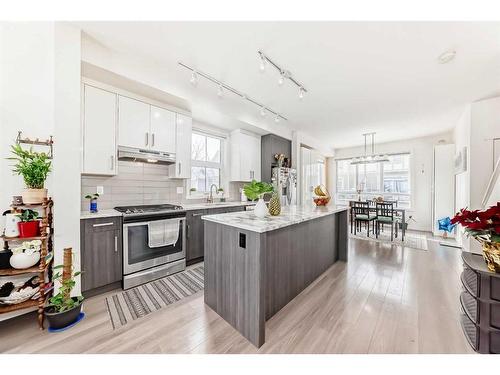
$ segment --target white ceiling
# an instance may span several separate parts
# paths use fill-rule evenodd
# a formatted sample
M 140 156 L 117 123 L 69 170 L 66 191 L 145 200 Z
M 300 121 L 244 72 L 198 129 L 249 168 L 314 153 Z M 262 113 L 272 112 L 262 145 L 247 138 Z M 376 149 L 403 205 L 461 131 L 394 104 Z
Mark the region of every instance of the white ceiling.
M 272 118 L 261 119 L 258 108 L 227 93 L 222 100 L 216 96 L 217 86 L 202 80 L 195 89 L 189 84 L 190 72 L 176 64 L 182 61 L 223 81 L 283 114 L 290 121 L 279 123 L 291 130 L 300 130 L 334 148 L 345 147 L 362 144 L 362 132 L 377 131 L 377 143 L 422 136 L 449 130 L 467 103 L 500 94 L 500 23 L 428 22 L 176 22 L 82 22 L 77 24 L 88 35 L 109 49 L 164 68 L 164 74 L 158 77 L 158 87 L 168 87 L 172 92 L 191 101 L 193 114 L 215 125 L 227 116 L 272 130 L 275 125 Z M 277 71 L 268 68 L 263 74 L 259 70 L 259 49 L 292 73 L 310 91 L 301 102 L 296 87 L 289 82 L 279 88 Z M 438 64 L 437 57 L 449 48 L 457 51 L 456 59 L 447 64 Z

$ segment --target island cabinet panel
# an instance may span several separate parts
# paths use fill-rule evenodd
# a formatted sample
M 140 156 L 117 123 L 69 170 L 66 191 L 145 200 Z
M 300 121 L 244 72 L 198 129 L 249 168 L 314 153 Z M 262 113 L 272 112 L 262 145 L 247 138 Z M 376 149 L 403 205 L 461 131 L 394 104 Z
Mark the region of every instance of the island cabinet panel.
M 265 323 L 338 260 L 347 261 L 347 216 L 344 210 L 338 212 L 268 231 L 260 232 L 243 229 L 231 225 L 230 217 L 226 217 L 228 224 L 206 220 L 204 237 L 205 249 L 205 303 L 215 311 L 258 348 L 264 343 Z
M 337 218 L 334 214 L 325 217 L 295 225 L 267 233 L 266 240 L 266 249 L 273 249 L 265 252 L 266 276 L 266 288 L 265 292 L 266 298 L 266 321 L 274 315 L 332 265 L 338 258 L 336 235 L 335 227 Z
M 265 267 L 262 253 L 265 242 L 265 235 L 205 221 L 205 269 L 210 271 L 205 273 L 205 290 L 204 295 L 205 303 L 234 327 L 255 346 L 260 347 L 264 342 L 265 333 L 264 278 Z M 245 235 L 245 248 L 240 247 L 240 235 Z

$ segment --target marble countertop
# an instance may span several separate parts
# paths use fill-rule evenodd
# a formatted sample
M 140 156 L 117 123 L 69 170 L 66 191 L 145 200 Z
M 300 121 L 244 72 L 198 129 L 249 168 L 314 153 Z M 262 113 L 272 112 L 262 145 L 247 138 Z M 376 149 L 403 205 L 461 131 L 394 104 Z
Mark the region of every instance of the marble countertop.
M 232 201 L 230 202 L 220 202 L 210 204 L 204 203 L 193 203 L 181 204 L 185 211 L 203 209 L 213 209 L 229 207 L 246 206 L 251 205 L 255 205 L 255 202 L 250 202 Z M 92 219 L 96 218 L 117 217 L 123 214 L 113 209 L 103 209 L 95 213 L 91 213 L 88 211 L 82 211 L 79 219 Z
M 121 215 L 123 214 L 113 209 L 103 209 L 101 210 L 100 210 L 96 213 L 92 213 L 88 211 L 82 211 L 80 217 L 80 219 L 91 219 L 98 218 L 115 217 L 123 216 Z
M 298 206 L 283 207 L 280 216 L 274 216 L 268 215 L 263 218 L 256 217 L 253 211 L 246 211 L 202 216 L 202 219 L 213 222 L 238 228 L 255 232 L 262 233 L 285 227 L 336 213 L 347 210 L 347 207 L 339 207 L 332 205 L 324 207 Z

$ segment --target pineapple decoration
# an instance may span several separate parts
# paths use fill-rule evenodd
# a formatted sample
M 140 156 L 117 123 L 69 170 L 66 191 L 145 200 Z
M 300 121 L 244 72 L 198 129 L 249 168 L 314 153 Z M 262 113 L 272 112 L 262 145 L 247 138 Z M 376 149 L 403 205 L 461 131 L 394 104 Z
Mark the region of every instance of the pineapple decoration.
M 271 198 L 269 202 L 269 214 L 273 216 L 277 216 L 280 214 L 281 210 L 281 205 L 280 200 L 277 193 L 273 193 Z

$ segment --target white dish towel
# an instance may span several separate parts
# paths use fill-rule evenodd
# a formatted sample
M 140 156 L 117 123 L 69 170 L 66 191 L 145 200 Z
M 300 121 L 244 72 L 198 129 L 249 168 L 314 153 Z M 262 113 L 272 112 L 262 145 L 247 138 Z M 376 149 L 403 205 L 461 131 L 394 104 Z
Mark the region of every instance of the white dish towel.
M 180 229 L 180 223 L 181 219 L 168 219 L 164 220 L 153 221 L 148 223 L 148 247 L 153 248 L 168 246 L 173 245 L 178 241 Z

